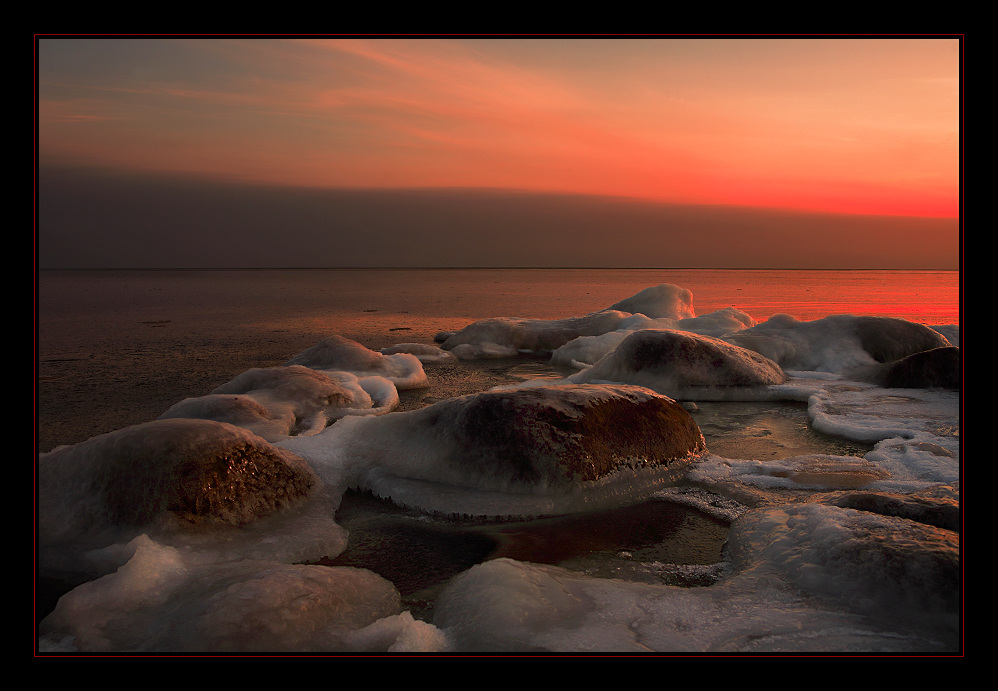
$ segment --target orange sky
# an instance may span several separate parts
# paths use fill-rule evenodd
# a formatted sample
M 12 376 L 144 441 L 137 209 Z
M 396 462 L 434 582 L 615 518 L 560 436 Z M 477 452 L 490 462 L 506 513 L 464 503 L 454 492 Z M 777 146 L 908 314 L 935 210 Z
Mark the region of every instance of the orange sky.
M 956 217 L 959 209 L 960 43 L 957 39 L 757 39 L 271 39 L 41 39 L 39 43 L 39 164 L 93 166 L 146 171 L 189 173 L 224 180 L 308 187 L 480 187 L 627 196 L 682 203 L 750 205 L 836 212 Z

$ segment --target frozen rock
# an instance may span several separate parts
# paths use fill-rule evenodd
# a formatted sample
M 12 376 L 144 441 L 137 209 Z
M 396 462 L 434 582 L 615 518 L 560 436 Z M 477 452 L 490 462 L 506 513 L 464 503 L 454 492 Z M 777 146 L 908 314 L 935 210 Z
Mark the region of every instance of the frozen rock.
M 666 318 L 678 320 L 695 317 L 693 306 L 693 297 L 690 290 L 671 284 L 662 284 L 643 289 L 639 293 L 611 305 L 608 309 L 631 313 L 640 313 L 652 318 Z
M 690 291 L 671 284 L 662 284 L 648 288 L 601 311 L 582 316 L 556 320 L 517 318 L 496 318 L 480 320 L 447 337 L 441 346 L 463 359 L 513 356 L 520 352 L 553 352 L 575 339 L 603 336 L 622 329 L 629 330 L 636 328 L 635 317 L 644 325 L 657 321 L 662 326 L 673 326 L 675 321 L 695 318 Z M 571 356 L 563 354 L 558 358 L 570 362 Z
M 60 599 L 54 611 L 40 623 L 42 647 L 57 647 L 78 652 L 169 652 L 258 653 L 327 652 L 363 650 L 386 651 L 416 623 L 393 627 L 377 640 L 368 634 L 355 641 L 360 631 L 401 613 L 399 593 L 389 581 L 365 569 L 246 560 L 219 564 L 193 562 L 183 551 L 156 543 L 143 535 L 133 540 L 133 557 L 116 572 L 78 586 Z
M 591 367 L 569 377 L 570 381 L 578 383 L 603 381 L 627 383 L 650 388 L 660 393 L 678 398 L 688 398 L 698 390 L 724 390 L 733 387 L 754 387 L 785 383 L 787 377 L 777 364 L 756 352 L 736 346 L 715 338 L 680 331 L 656 329 L 639 331 L 628 336 L 613 350 Z
M 435 345 L 420 343 L 400 343 L 386 348 L 382 348 L 380 352 L 384 355 L 392 355 L 400 353 L 406 353 L 414 355 L 424 364 L 430 364 L 452 362 L 457 359 L 455 355 Z
M 942 334 L 926 326 L 895 318 L 846 315 L 835 315 L 812 321 L 801 321 L 789 315 L 779 313 L 760 325 L 724 336 L 725 341 L 759 352 L 788 370 L 840 372 L 853 367 L 894 361 L 915 353 L 950 345 Z
M 313 471 L 297 455 L 273 446 L 244 429 L 210 420 L 170 419 L 136 425 L 41 455 L 38 462 L 39 540 L 43 544 L 106 528 L 141 527 L 172 519 L 183 524 L 213 524 L 242 525 L 301 501 L 319 481 Z
M 720 337 L 729 333 L 754 326 L 756 322 L 751 316 L 739 310 L 729 307 L 697 317 L 689 317 L 680 320 L 663 317 L 653 319 L 642 314 L 635 314 L 621 322 L 615 331 L 595 336 L 580 336 L 555 350 L 551 359 L 551 363 L 580 369 L 593 364 L 612 350 L 631 333 L 642 330 L 657 329 L 668 329 L 684 331 L 709 336 Z
M 180 418 L 210 419 L 243 427 L 269 441 L 277 441 L 289 436 L 315 434 L 336 420 L 348 414 L 384 414 L 398 405 L 398 395 L 393 384 L 384 378 L 374 377 L 361 378 L 346 372 L 321 372 L 297 365 L 283 367 L 255 368 L 244 372 L 206 396 L 184 399 L 162 414 L 159 419 Z
M 960 348 L 953 346 L 946 346 L 916 353 L 891 362 L 876 366 L 869 376 L 872 381 L 885 388 L 942 388 L 960 390 L 962 382 L 961 353 Z
M 692 416 L 674 401 L 637 386 L 556 385 L 484 392 L 442 401 L 424 408 L 381 417 L 343 420 L 321 435 L 282 442 L 320 468 L 330 464 L 329 458 L 340 458 L 355 468 L 353 483 L 398 503 L 433 512 L 491 515 L 557 513 L 591 507 L 593 502 L 645 498 L 652 487 L 674 482 L 705 449 L 704 439 Z
M 389 380 L 399 389 L 423 388 L 429 385 L 421 362 L 415 355 L 408 353 L 398 353 L 386 355 L 369 349 L 356 342 L 338 335 L 334 335 L 289 359 L 284 366 L 298 365 L 321 371 L 339 371 L 346 372 L 359 376 L 380 376 Z
M 856 491 L 835 493 L 819 498 L 822 502 L 845 508 L 850 508 L 890 516 L 896 516 L 957 532 L 961 529 L 959 488 L 949 485 L 940 485 L 908 494 L 885 492 L 864 492 Z
M 836 602 L 845 609 L 865 615 L 872 621 L 883 620 L 936 631 L 944 644 L 955 645 L 959 622 L 961 577 L 959 533 L 900 518 L 822 504 L 806 503 L 750 511 L 734 522 L 729 537 L 729 553 L 739 580 L 765 581 L 775 576 L 819 598 Z
M 629 314 L 617 311 L 604 311 L 584 316 L 555 320 L 516 318 L 494 318 L 477 321 L 460 330 L 445 340 L 441 347 L 454 353 L 457 358 L 466 359 L 514 356 L 521 352 L 538 352 L 553 351 L 566 343 L 582 336 L 600 335 L 616 330 Z

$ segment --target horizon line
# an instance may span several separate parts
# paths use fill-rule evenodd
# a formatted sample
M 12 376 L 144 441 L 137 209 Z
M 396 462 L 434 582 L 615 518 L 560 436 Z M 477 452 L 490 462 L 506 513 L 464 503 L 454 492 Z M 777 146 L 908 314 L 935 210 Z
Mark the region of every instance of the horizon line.
M 736 267 L 714 266 L 574 266 L 485 266 L 448 265 L 444 266 L 258 266 L 232 267 L 186 267 L 182 266 L 168 267 L 36 267 L 36 271 L 253 271 L 401 271 L 412 270 L 419 271 L 442 270 L 452 271 L 463 270 L 540 270 L 661 271 L 679 270 L 732 271 L 885 271 L 908 272 L 962 272 L 962 266 L 958 269 L 930 268 L 828 267 L 807 268 L 803 267 Z

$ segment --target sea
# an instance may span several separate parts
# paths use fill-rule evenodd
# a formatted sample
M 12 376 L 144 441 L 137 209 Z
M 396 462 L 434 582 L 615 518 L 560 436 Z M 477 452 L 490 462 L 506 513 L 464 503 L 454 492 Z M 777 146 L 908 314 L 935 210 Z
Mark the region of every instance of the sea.
M 874 375 L 884 367 L 856 337 L 860 328 L 881 344 L 923 336 L 935 347 L 959 348 L 962 275 L 952 271 L 653 269 L 345 269 L 40 271 L 36 296 L 38 373 L 39 472 L 39 577 L 60 597 L 39 611 L 38 655 L 78 654 L 555 655 L 961 654 L 963 643 L 960 438 L 962 387 L 887 387 Z M 302 506 L 243 525 L 188 528 L 160 515 L 139 526 L 120 522 L 121 503 L 148 502 L 152 481 L 107 479 L 159 453 L 191 453 L 181 442 L 145 432 L 161 411 L 185 398 L 200 399 L 244 371 L 305 361 L 308 347 L 342 336 L 376 369 L 311 367 L 355 392 L 356 409 L 295 419 L 262 442 L 302 458 L 322 482 Z M 537 390 L 555 407 L 560 387 L 639 386 L 680 401 L 703 431 L 708 447 L 677 479 L 619 476 L 591 502 L 587 487 L 514 489 L 492 470 L 458 478 L 437 458 L 454 453 L 448 440 L 466 434 L 425 413 L 447 403 L 460 373 L 516 375 L 502 390 Z M 595 369 L 633 331 L 663 329 L 752 344 L 786 371 L 784 383 L 679 392 L 624 365 Z M 424 392 L 419 405 L 397 406 L 412 389 Z M 588 315 L 615 314 L 593 332 Z M 563 346 L 546 345 L 551 332 L 568 335 Z M 124 396 L 141 385 L 147 405 Z M 256 437 L 263 427 L 235 425 Z M 157 376 L 186 368 L 192 376 Z

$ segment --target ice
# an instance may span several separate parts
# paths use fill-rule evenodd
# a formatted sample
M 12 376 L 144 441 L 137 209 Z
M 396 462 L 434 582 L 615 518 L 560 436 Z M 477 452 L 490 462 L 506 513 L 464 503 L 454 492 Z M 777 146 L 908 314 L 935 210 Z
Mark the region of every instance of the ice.
M 444 350 L 438 346 L 421 343 L 400 343 L 386 348 L 382 348 L 380 352 L 385 355 L 393 355 L 401 353 L 405 353 L 413 355 L 419 359 L 422 364 L 433 363 L 431 364 L 450 362 L 457 359 L 453 353 Z
M 379 376 L 389 380 L 399 389 L 423 388 L 429 385 L 421 362 L 415 355 L 405 352 L 395 353 L 386 355 L 369 349 L 358 343 L 340 336 L 334 335 L 289 359 L 285 366 L 301 365 L 311 369 L 327 372 L 346 372 L 360 377 Z
M 902 622 L 896 627 L 881 627 L 852 602 L 825 602 L 780 573 L 750 572 L 733 576 L 707 588 L 682 588 L 595 578 L 557 567 L 497 559 L 476 566 L 455 578 L 439 598 L 433 623 L 446 633 L 455 651 L 492 652 L 653 653 L 840 652 L 923 653 L 950 650 L 954 644 L 956 622 L 947 613 L 933 612 L 922 618 L 944 623 L 942 634 L 925 636 L 918 622 Z M 826 569 L 805 583 L 822 595 L 834 590 L 835 578 L 854 575 L 848 570 L 826 566 L 821 550 L 833 545 L 816 544 L 815 566 Z M 945 567 L 927 570 L 924 587 L 945 579 L 950 570 Z M 877 595 L 887 593 L 892 582 L 875 582 Z M 806 535 L 804 545 L 788 544 L 788 549 L 808 547 Z M 908 593 L 913 600 L 921 591 Z
M 727 334 L 754 326 L 756 322 L 751 316 L 735 308 L 728 307 L 705 315 L 680 319 L 664 317 L 654 319 L 638 313 L 621 321 L 616 330 L 601 335 L 577 337 L 554 351 L 551 359 L 552 363 L 580 369 L 591 365 L 610 352 L 634 331 L 653 329 L 668 329 L 679 330 L 706 336 L 721 337 Z
M 521 318 L 495 318 L 478 321 L 451 335 L 443 343 L 441 347 L 452 352 L 457 358 L 464 359 L 510 357 L 522 352 L 540 353 L 553 351 L 570 341 L 583 336 L 601 335 L 617 329 L 630 315 L 626 313 L 612 310 L 558 320 L 548 320 Z
M 960 648 L 960 391 L 939 387 L 886 388 L 872 374 L 910 354 L 959 344 L 959 325 L 925 327 L 900 320 L 836 315 L 807 322 L 782 314 L 760 323 L 733 307 L 696 317 L 690 291 L 662 283 L 592 314 L 556 320 L 505 318 L 482 320 L 442 337 L 443 346 L 405 342 L 379 352 L 334 335 L 276 368 L 252 369 L 206 395 L 184 400 L 157 420 L 39 455 L 39 572 L 46 578 L 66 578 L 67 590 L 38 628 L 40 652 L 87 652 L 594 653 L 951 653 Z M 432 522 L 434 514 L 541 515 L 619 506 L 650 499 L 690 505 L 731 525 L 723 558 L 713 565 L 634 564 L 650 573 L 687 569 L 711 575 L 701 588 L 631 581 L 502 557 L 479 563 L 447 582 L 424 620 L 407 609 L 395 585 L 370 570 L 316 563 L 343 553 L 351 536 L 333 517 L 349 487 L 387 497 Z M 812 430 L 867 447 L 850 455 L 805 453 L 767 460 L 723 457 L 706 448 L 667 453 L 679 463 L 645 463 L 647 452 L 617 453 L 644 419 L 633 410 L 666 400 L 663 393 L 681 400 L 805 401 Z M 432 366 L 458 359 L 522 353 L 551 353 L 552 362 L 580 370 L 565 380 L 542 380 L 399 412 L 399 389 L 432 385 Z M 719 343 L 757 378 L 715 365 L 703 368 L 681 348 L 665 359 L 663 380 L 635 378 L 642 360 L 626 344 L 671 333 L 703 343 Z M 198 511 L 229 478 L 242 489 L 206 513 Z M 229 461 L 246 457 L 271 470 L 239 475 Z M 529 401 L 529 416 L 514 401 Z
M 646 288 L 634 295 L 612 305 L 607 309 L 636 314 L 643 314 L 652 318 L 666 318 L 678 320 L 694 317 L 693 298 L 691 291 L 672 284 L 661 284 Z
M 673 482 L 703 449 L 703 438 L 687 412 L 670 400 L 641 387 L 557 385 L 480 393 L 447 400 L 421 409 L 375 418 L 345 420 L 318 436 L 286 440 L 278 445 L 310 461 L 324 479 L 359 486 L 402 505 L 439 513 L 481 515 L 543 515 L 617 504 L 647 494 L 655 487 Z
M 302 459 L 239 427 L 209 420 L 169 419 L 140 424 L 40 455 L 38 462 L 38 562 L 44 574 L 73 578 L 108 573 L 130 558 L 123 545 L 146 532 L 172 544 L 210 554 L 212 559 L 273 558 L 317 558 L 343 550 L 346 534 L 330 517 L 339 500 Z
M 591 366 L 567 378 L 576 383 L 618 382 L 644 386 L 668 396 L 689 400 L 704 396 L 729 397 L 731 388 L 758 387 L 785 383 L 786 375 L 778 365 L 756 352 L 735 346 L 721 340 L 688 332 L 665 329 L 635 331 L 630 334 L 611 351 Z
M 732 560 L 727 577 L 709 588 L 679 588 L 592 578 L 560 568 L 499 559 L 480 564 L 454 579 L 439 599 L 433 623 L 446 632 L 457 651 L 586 652 L 930 652 L 952 649 L 958 636 L 959 551 L 955 533 L 901 520 L 817 503 L 753 510 L 734 522 L 730 537 Z
M 552 352 L 577 339 L 603 336 L 619 330 L 629 331 L 653 323 L 671 326 L 675 321 L 695 318 L 690 291 L 671 284 L 663 284 L 650 287 L 601 311 L 578 317 L 550 320 L 515 317 L 494 318 L 476 321 L 458 332 L 448 335 L 441 348 L 452 351 L 458 358 L 467 359 L 513 356 L 520 352 Z M 570 362 L 573 357 L 562 353 L 556 361 Z M 612 337 L 605 342 L 612 344 Z
M 761 324 L 725 337 L 731 343 L 755 350 L 776 362 L 785 369 L 827 372 L 842 372 L 850 368 L 895 360 L 911 354 L 951 344 L 940 333 L 928 327 L 898 319 L 845 315 L 835 315 L 811 321 L 801 321 L 790 315 L 778 314 Z
M 42 626 L 42 647 L 56 649 L 72 648 L 94 652 L 285 652 L 435 650 L 443 645 L 442 638 L 426 625 L 401 616 L 400 595 L 390 582 L 365 569 L 246 560 L 223 563 L 194 562 L 180 550 L 158 544 L 144 535 L 135 538 L 132 558 L 116 572 L 84 584 L 64 596 Z
M 243 373 L 205 396 L 185 399 L 163 413 L 159 419 L 180 418 L 207 419 L 230 423 L 247 429 L 269 441 L 275 441 L 292 436 L 316 434 L 341 417 L 353 414 L 376 415 L 389 412 L 398 405 L 398 394 L 394 384 L 385 377 L 370 376 L 360 377 L 349 372 L 335 371 L 322 372 L 297 365 L 282 367 L 254 368 Z

